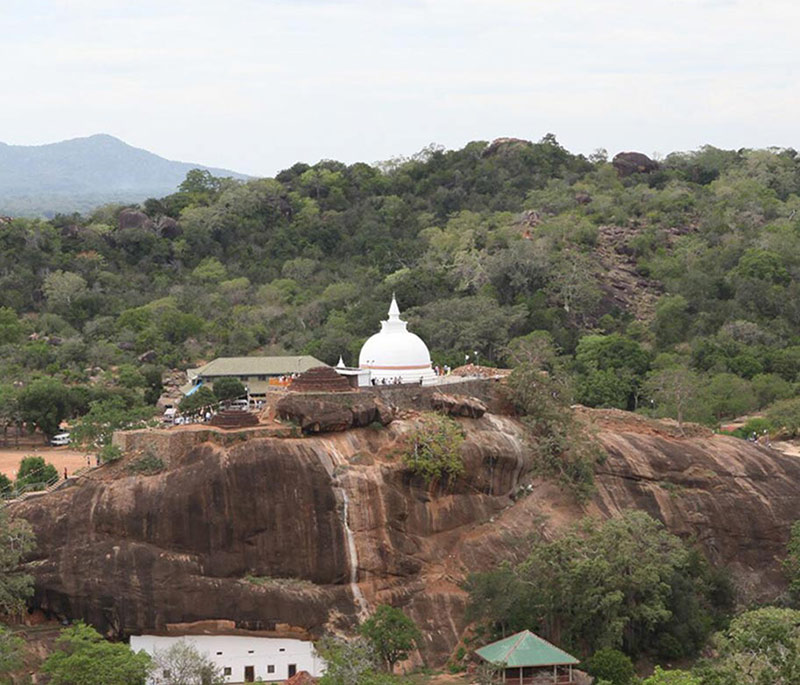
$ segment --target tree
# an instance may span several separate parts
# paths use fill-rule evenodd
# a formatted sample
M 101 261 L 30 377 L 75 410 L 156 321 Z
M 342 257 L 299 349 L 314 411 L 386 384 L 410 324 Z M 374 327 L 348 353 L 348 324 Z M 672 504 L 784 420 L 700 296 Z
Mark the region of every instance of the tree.
M 629 685 L 633 682 L 636 675 L 634 667 L 630 657 L 615 649 L 606 648 L 593 653 L 587 663 L 587 671 L 596 678 L 605 680 L 614 685 Z
M 551 366 L 549 371 L 530 363 L 523 363 L 515 368 L 507 380 L 506 391 L 509 399 L 530 431 L 530 446 L 536 458 L 535 470 L 543 475 L 557 478 L 562 485 L 570 489 L 577 498 L 583 500 L 594 492 L 594 467 L 604 459 L 604 453 L 582 425 L 576 421 L 569 407 L 570 393 L 568 381 L 556 366 Z
M 51 685 L 144 685 L 151 662 L 149 655 L 142 651 L 135 653 L 125 644 L 108 642 L 91 627 L 79 622 L 63 630 L 55 644 L 55 649 L 47 658 L 41 667 L 42 672 L 49 675 Z
M 78 274 L 71 272 L 65 272 L 60 270 L 56 270 L 47 276 L 44 280 L 43 289 L 49 305 L 55 310 L 59 310 L 63 312 L 69 309 L 76 299 L 86 291 L 87 285 L 86 280 Z
M 656 666 L 653 675 L 643 680 L 641 685 L 703 685 L 701 680 L 690 672 L 682 670 L 663 670 L 660 666 Z
M 0 385 L 0 423 L 3 429 L 3 442 L 6 444 L 8 428 L 15 425 L 18 430 L 22 420 L 18 399 L 19 392 L 12 384 L 5 385 Z
M 796 605 L 800 602 L 800 521 L 795 521 L 791 528 L 790 535 L 786 550 L 787 552 L 786 556 L 782 563 L 784 571 L 789 581 L 789 591 Z
M 686 654 L 691 654 L 701 647 L 718 617 L 723 604 L 721 589 L 723 582 L 708 572 L 708 566 L 676 537 L 667 532 L 661 524 L 642 512 L 631 511 L 603 522 L 586 519 L 555 540 L 535 540 L 531 542 L 526 558 L 507 572 L 497 592 L 482 580 L 484 574 L 474 574 L 468 578 L 471 617 L 486 621 L 495 633 L 499 627 L 506 633 L 532 627 L 553 642 L 584 653 L 606 648 L 623 649 L 632 656 L 646 650 L 655 651 L 665 635 L 679 634 Z M 682 632 L 685 623 L 693 626 L 692 631 Z M 489 572 L 496 578 L 501 570 Z
M 9 673 L 21 667 L 25 644 L 23 640 L 14 634 L 7 628 L 0 624 L 0 684 L 5 685 L 12 683 L 6 677 Z
M 8 307 L 0 307 L 0 344 L 10 344 L 19 342 L 21 340 L 24 330 L 23 326 L 14 310 Z
M 770 607 L 766 607 L 743 613 L 732 620 L 728 630 L 715 636 L 714 640 L 718 657 L 700 664 L 696 669 L 702 683 L 726 685 L 740 683 L 751 683 L 755 685 L 793 685 L 800 682 L 800 611 Z
M 54 435 L 58 432 L 61 422 L 70 414 L 71 408 L 69 389 L 62 383 L 52 378 L 41 378 L 34 381 L 20 392 L 18 402 L 22 419 L 31 427 L 35 425 L 43 432 L 46 437 Z
M 24 608 L 26 599 L 33 594 L 33 577 L 21 570 L 21 563 L 26 554 L 33 550 L 35 543 L 34 535 L 28 523 L 23 519 L 10 519 L 5 510 L 0 509 L 0 613 L 11 615 L 21 612 Z
M 388 673 L 392 673 L 396 663 L 407 659 L 410 651 L 416 647 L 422 636 L 419 630 L 411 619 L 406 616 L 401 610 L 387 605 L 380 605 L 374 614 L 361 625 L 360 632 L 371 644 L 379 657 L 384 663 Z
M 320 685 L 361 685 L 376 682 L 379 660 L 373 645 L 363 637 L 350 640 L 338 637 L 327 636 L 315 644 L 315 648 L 326 663 L 326 671 L 320 681 Z
M 697 397 L 699 385 L 699 377 L 697 373 L 683 366 L 675 366 L 655 372 L 649 376 L 645 384 L 646 395 L 656 403 L 662 415 L 672 416 L 677 420 L 681 434 L 685 435 L 683 426 L 685 415 Z
M 246 389 L 239 379 L 232 377 L 223 377 L 214 382 L 213 391 L 215 396 L 221 401 L 237 399 L 246 395 Z
M 153 685 L 221 685 L 226 681 L 221 671 L 208 656 L 202 654 L 192 645 L 184 640 L 180 640 L 165 650 L 156 650 L 153 655 L 150 670 L 149 682 Z
M 27 456 L 22 459 L 17 473 L 16 486 L 18 489 L 26 486 L 32 486 L 36 489 L 44 489 L 46 485 L 55 481 L 59 478 L 59 474 L 56 468 L 52 464 L 45 462 L 44 457 L 34 456 Z
M 182 413 L 190 413 L 195 412 L 203 408 L 217 404 L 218 399 L 212 390 L 207 387 L 202 386 L 193 393 L 182 398 L 179 404 L 179 408 Z
M 127 430 L 144 427 L 148 419 L 152 418 L 153 412 L 152 407 L 137 405 L 130 407 L 123 397 L 113 396 L 107 399 L 91 401 L 89 411 L 76 421 L 71 430 L 71 438 L 76 443 L 86 445 L 98 450 L 110 444 L 114 431 L 121 430 Z
M 0 500 L 10 495 L 13 488 L 12 481 L 4 474 L 0 473 Z

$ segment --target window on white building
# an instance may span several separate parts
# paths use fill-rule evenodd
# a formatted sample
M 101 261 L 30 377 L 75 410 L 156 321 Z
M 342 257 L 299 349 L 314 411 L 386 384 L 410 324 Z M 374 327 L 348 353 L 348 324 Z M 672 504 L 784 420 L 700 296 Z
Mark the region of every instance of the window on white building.
M 232 667 L 227 667 L 227 666 L 223 668 L 223 675 L 226 676 L 230 676 L 232 673 Z
M 269 674 L 273 674 L 275 671 L 275 667 L 273 664 L 269 664 L 268 666 L 267 664 L 267 673 Z

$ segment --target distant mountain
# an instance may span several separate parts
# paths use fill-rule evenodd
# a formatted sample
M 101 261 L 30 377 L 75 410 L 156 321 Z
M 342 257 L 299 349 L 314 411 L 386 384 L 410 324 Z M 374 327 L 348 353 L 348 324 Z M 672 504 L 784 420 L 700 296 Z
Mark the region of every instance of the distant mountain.
M 142 149 L 133 147 L 110 135 L 99 134 L 40 146 L 27 146 L 0 144 L 0 214 L 52 216 L 56 212 L 87 211 L 101 204 L 109 202 L 138 202 L 150 197 L 160 197 L 175 191 L 189 170 L 196 168 L 207 169 L 216 176 L 248 177 L 229 170 L 206 167 L 200 164 L 171 161 Z

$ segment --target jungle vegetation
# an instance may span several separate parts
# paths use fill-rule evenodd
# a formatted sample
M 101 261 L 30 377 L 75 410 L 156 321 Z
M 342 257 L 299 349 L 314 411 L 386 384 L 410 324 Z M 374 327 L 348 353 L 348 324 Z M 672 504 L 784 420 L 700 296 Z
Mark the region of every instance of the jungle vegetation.
M 376 330 L 394 291 L 411 327 L 429 343 L 436 364 L 514 365 L 519 341 L 531 336 L 547 340 L 566 379 L 570 402 L 634 410 L 711 424 L 775 404 L 771 426 L 793 432 L 800 426 L 800 409 L 793 404 L 800 372 L 800 159 L 794 149 L 723 150 L 707 146 L 693 152 L 668 154 L 654 171 L 621 176 L 602 150 L 588 157 L 571 154 L 551 134 L 538 141 L 473 142 L 458 151 L 430 147 L 411 157 L 381 164 L 299 163 L 272 178 L 244 181 L 213 177 L 207 171 L 191 170 L 176 193 L 131 207 L 108 205 L 84 215 L 4 220 L 0 227 L 0 419 L 5 431 L 24 422 L 52 434 L 61 419 L 85 415 L 95 403 L 133 411 L 156 401 L 165 368 L 185 368 L 221 355 L 305 353 L 334 364 L 341 353 L 352 364 L 364 339 Z

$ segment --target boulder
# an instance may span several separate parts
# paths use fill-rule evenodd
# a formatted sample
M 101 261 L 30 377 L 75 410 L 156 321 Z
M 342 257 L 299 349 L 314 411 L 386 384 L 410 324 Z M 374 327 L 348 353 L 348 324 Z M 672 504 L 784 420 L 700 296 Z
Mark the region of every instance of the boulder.
M 160 216 L 157 221 L 156 228 L 162 237 L 169 239 L 174 239 L 178 237 L 182 234 L 182 230 L 178 223 L 174 218 L 166 216 Z
M 500 137 L 491 142 L 482 152 L 481 156 L 485 158 L 497 155 L 506 155 L 522 149 L 532 147 L 531 141 L 512 137 Z
M 276 415 L 279 419 L 292 421 L 298 424 L 304 433 L 319 433 L 344 431 L 354 427 L 365 427 L 377 421 L 386 426 L 394 419 L 393 411 L 377 398 L 354 394 L 345 401 L 337 401 L 320 395 L 314 396 L 309 394 L 289 393 L 278 401 L 275 408 Z
M 659 164 L 644 154 L 636 152 L 620 152 L 613 158 L 612 163 L 617 172 L 620 177 L 626 177 L 638 173 L 649 173 L 659 169 Z
M 148 350 L 140 355 L 137 360 L 141 363 L 150 363 L 154 361 L 157 357 L 157 353 L 153 350 Z
M 431 405 L 433 409 L 443 412 L 451 416 L 458 416 L 472 418 L 481 418 L 487 410 L 486 405 L 478 399 L 473 397 L 461 395 L 450 395 L 438 392 L 431 396 Z
M 139 228 L 152 229 L 153 223 L 145 212 L 129 208 L 121 211 L 118 217 L 118 225 L 119 229 Z

